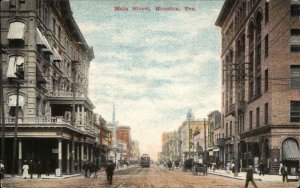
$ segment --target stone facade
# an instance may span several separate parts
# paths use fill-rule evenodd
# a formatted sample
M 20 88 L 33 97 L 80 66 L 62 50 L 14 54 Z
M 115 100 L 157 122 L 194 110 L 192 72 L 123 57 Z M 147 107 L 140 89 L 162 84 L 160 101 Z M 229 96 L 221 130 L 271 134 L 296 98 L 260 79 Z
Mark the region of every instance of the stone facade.
M 94 145 L 96 141 L 97 131 L 93 124 L 93 105 L 88 96 L 88 86 L 89 80 L 88 73 L 90 62 L 94 57 L 93 50 L 86 42 L 73 17 L 69 1 L 54 0 L 50 1 L 44 0 L 15 0 L 11 1 L 1 1 L 1 43 L 3 52 L 0 61 L 3 66 L 4 110 L 6 127 L 5 134 L 5 161 L 8 173 L 12 172 L 12 157 L 14 122 L 18 121 L 18 131 L 17 135 L 18 143 L 18 163 L 15 168 L 21 173 L 24 160 L 40 161 L 44 165 L 48 160 L 53 174 L 57 168 L 62 173 L 74 173 L 81 170 L 82 160 L 94 160 Z M 46 166 L 42 165 L 43 171 Z

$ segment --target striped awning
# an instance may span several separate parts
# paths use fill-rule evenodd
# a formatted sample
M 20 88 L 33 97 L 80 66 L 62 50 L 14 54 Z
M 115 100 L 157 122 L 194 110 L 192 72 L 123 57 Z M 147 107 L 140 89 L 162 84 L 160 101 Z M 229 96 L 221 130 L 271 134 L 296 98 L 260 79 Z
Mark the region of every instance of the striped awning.
M 300 155 L 298 146 L 295 140 L 289 139 L 283 142 L 282 152 L 283 160 L 290 160 L 295 161 L 300 159 Z
M 8 106 L 13 107 L 11 106 L 16 106 L 17 102 L 17 95 L 11 95 L 10 97 L 9 95 Z M 19 96 L 19 100 L 18 98 L 19 102 L 18 100 L 18 106 L 23 107 L 24 105 L 24 97 L 20 95 Z
M 21 22 L 12 22 L 10 25 L 7 38 L 9 40 L 21 40 L 25 41 L 24 40 L 25 24 Z
M 11 78 L 15 78 L 17 77 L 15 73 L 16 73 L 17 69 L 17 66 L 19 66 L 23 64 L 24 62 L 24 57 L 20 56 L 11 56 L 9 60 L 9 61 L 6 77 Z
M 47 46 L 43 38 L 43 36 L 39 29 L 37 27 L 36 29 L 36 43 L 38 47 L 43 48 L 47 48 Z
M 44 35 L 42 35 L 43 40 L 45 45 L 46 45 L 46 48 L 42 49 L 43 52 L 47 54 L 52 55 L 53 53 L 53 52 L 50 45 L 49 45 L 48 41 Z
M 62 59 L 61 56 L 59 54 L 55 48 L 54 47 L 53 52 L 52 61 L 55 62 L 60 61 L 61 63 Z

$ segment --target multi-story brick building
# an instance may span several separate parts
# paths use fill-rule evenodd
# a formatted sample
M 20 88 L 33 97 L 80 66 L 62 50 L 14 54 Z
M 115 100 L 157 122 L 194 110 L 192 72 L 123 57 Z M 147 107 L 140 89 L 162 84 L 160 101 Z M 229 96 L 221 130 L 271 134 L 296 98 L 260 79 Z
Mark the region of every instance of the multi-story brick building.
M 57 169 L 63 173 L 73 173 L 81 168 L 83 160 L 93 160 L 93 152 L 96 136 L 93 126 L 93 105 L 88 97 L 88 86 L 89 78 L 88 74 L 90 62 L 94 57 L 93 50 L 86 42 L 73 17 L 69 1 L 51 0 L 15 0 L 11 1 L 1 1 L 1 40 L 2 50 L 1 63 L 3 67 L 3 82 L 5 125 L 5 163 L 8 173 L 12 172 L 12 165 L 14 132 L 16 119 L 18 124 L 17 137 L 17 157 L 18 161 L 16 168 L 21 173 L 23 160 L 41 161 L 43 166 L 49 161 L 52 174 Z
M 118 126 L 116 131 L 117 141 L 117 142 L 121 143 L 123 152 L 125 152 L 125 156 L 122 156 L 122 159 L 129 160 L 130 156 L 130 152 L 131 148 L 130 149 L 131 133 L 131 128 L 128 126 Z
M 300 2 L 293 0 L 246 0 L 235 1 L 231 0 L 226 0 L 215 24 L 222 28 L 222 50 L 221 54 L 222 74 L 222 137 L 219 141 L 224 149 L 224 161 L 233 160 L 233 147 L 234 141 L 239 142 L 238 153 L 238 158 L 243 168 L 251 164 L 257 166 L 260 159 L 264 162 L 267 170 L 271 173 L 278 173 L 280 162 L 288 166 L 288 171 L 292 174 L 296 173 L 299 166 L 300 117 L 300 55 L 300 25 L 299 14 Z

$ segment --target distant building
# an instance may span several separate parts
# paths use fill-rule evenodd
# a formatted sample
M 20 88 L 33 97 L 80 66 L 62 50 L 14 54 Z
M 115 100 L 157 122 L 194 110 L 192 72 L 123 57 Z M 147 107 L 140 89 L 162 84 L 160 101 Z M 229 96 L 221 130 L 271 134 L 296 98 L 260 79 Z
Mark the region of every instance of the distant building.
M 117 142 L 119 143 L 123 143 L 124 146 L 122 148 L 123 151 L 125 151 L 126 156 L 123 156 L 124 159 L 129 160 L 130 156 L 130 152 L 131 148 L 130 149 L 131 135 L 131 128 L 128 126 L 118 126 L 116 131 L 117 135 Z

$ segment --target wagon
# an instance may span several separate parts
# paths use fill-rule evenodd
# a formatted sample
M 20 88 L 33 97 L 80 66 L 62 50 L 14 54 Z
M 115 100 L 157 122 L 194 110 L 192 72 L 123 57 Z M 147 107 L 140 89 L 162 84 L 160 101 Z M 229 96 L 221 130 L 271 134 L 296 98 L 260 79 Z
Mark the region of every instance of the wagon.
M 193 171 L 194 175 L 198 175 L 199 171 L 201 173 L 202 171 L 203 175 L 207 175 L 207 166 L 202 164 L 203 163 L 195 163 L 193 169 Z

